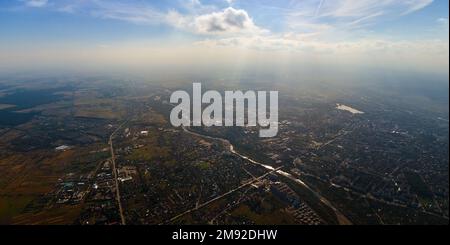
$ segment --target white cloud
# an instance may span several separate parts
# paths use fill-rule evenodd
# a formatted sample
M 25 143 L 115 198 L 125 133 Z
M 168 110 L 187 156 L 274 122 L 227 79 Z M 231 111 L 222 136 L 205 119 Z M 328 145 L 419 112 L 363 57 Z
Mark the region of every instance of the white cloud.
M 266 31 L 256 25 L 253 20 L 245 10 L 230 7 L 220 10 L 211 5 L 204 5 L 198 0 L 182 1 L 180 9 L 176 10 L 173 9 L 165 11 L 154 8 L 153 6 L 144 2 L 135 3 L 137 2 L 130 3 L 113 0 L 106 1 L 104 0 L 86 0 L 88 1 L 70 2 L 57 5 L 57 11 L 73 13 L 76 11 L 84 12 L 99 18 L 120 20 L 137 24 L 150 25 L 164 24 L 192 33 L 213 35 L 218 34 L 222 35 L 239 34 L 252 34 L 265 32 Z
M 447 18 L 440 18 L 436 20 L 437 22 L 438 23 L 442 25 L 448 25 L 449 23 L 449 19 Z
M 271 63 L 270 67 L 278 65 L 283 69 L 290 67 L 294 69 L 303 65 L 309 65 L 314 64 L 318 66 L 325 67 L 329 65 L 331 67 L 341 66 L 354 69 L 360 66 L 369 66 L 382 67 L 390 69 L 396 69 L 394 68 L 438 72 L 448 72 L 448 64 L 449 52 L 448 41 L 442 40 L 431 40 L 397 41 L 391 40 L 370 38 L 350 41 L 329 42 L 318 40 L 308 35 L 288 34 L 286 35 L 252 36 L 246 37 L 234 37 L 218 39 L 210 39 L 195 43 L 199 47 L 235 54 L 238 59 L 244 59 L 251 54 L 257 54 L 248 62 L 262 62 Z
M 230 6 L 234 3 L 235 0 L 225 0 Z
M 138 24 L 154 25 L 159 24 L 166 24 L 188 32 L 211 35 L 216 34 L 227 35 L 250 34 L 268 32 L 262 27 L 257 25 L 246 10 L 233 7 L 235 0 L 222 0 L 231 7 L 223 9 L 217 9 L 217 5 L 204 4 L 199 0 L 185 0 L 179 2 L 176 9 L 169 9 L 163 10 L 155 8 L 150 2 L 142 1 L 98 0 L 79 0 L 75 1 L 59 0 L 51 3 L 54 8 L 59 11 L 73 13 L 77 11 L 84 12 L 100 18 L 121 20 Z M 431 4 L 434 0 L 320 0 L 304 0 L 300 1 L 291 1 L 286 7 L 280 7 L 271 3 L 262 3 L 258 6 L 264 6 L 268 9 L 282 12 L 277 21 L 285 21 L 285 30 L 301 33 L 330 33 L 344 30 L 363 29 L 375 23 L 417 11 Z M 18 0 L 24 2 L 29 6 L 38 7 L 50 5 L 48 0 Z
M 408 62 L 412 68 L 448 71 L 448 40 L 420 40 L 412 41 L 386 40 L 376 34 L 369 38 L 344 36 L 334 37 L 356 28 L 362 28 L 386 19 L 399 17 L 419 10 L 429 5 L 433 0 L 313 0 L 291 1 L 291 6 L 281 9 L 270 6 L 266 10 L 283 12 L 278 17 L 287 21 L 280 32 L 270 32 L 255 23 L 247 11 L 236 6 L 220 9 L 211 5 L 204 5 L 198 0 L 181 1 L 182 7 L 159 9 L 147 1 L 87 0 L 66 1 L 30 0 L 18 0 L 30 7 L 41 7 L 48 6 L 53 10 L 90 15 L 100 18 L 120 20 L 143 25 L 163 24 L 185 31 L 198 34 L 208 39 L 197 42 L 193 45 L 182 40 L 179 48 L 167 44 L 168 47 L 159 47 L 159 42 L 121 47 L 121 43 L 95 45 L 94 55 L 87 51 L 80 54 L 79 49 L 70 47 L 66 50 L 53 51 L 53 46 L 41 52 L 41 56 L 36 59 L 49 57 L 48 53 L 54 52 L 55 59 L 65 60 L 65 52 L 73 52 L 74 59 L 80 56 L 88 61 L 94 57 L 105 62 L 140 60 L 142 65 L 146 66 L 149 60 L 155 64 L 165 59 L 168 64 L 179 62 L 192 63 L 200 56 L 205 56 L 204 63 L 208 64 L 215 60 L 221 60 L 216 55 L 220 53 L 231 66 L 240 58 L 254 53 L 253 58 L 249 58 L 249 63 L 264 61 L 283 64 L 283 57 L 286 63 L 295 66 L 300 63 L 317 62 L 346 63 L 350 65 L 377 63 L 388 66 L 401 66 Z M 436 19 L 436 24 L 446 24 L 448 34 L 448 17 Z M 11 52 L 10 56 L 21 63 L 20 56 Z M 28 54 L 40 56 L 35 52 L 28 52 Z M 231 5 L 235 1 L 223 0 L 227 2 Z M 22 56 L 27 57 L 25 50 Z M 265 56 L 258 56 L 261 52 Z M 185 56 L 179 55 L 182 51 Z
M 384 19 L 397 17 L 417 11 L 431 4 L 434 0 L 314 0 L 292 1 L 290 5 L 280 10 L 286 20 L 286 27 L 284 31 L 279 33 L 273 33 L 257 25 L 246 10 L 233 7 L 219 9 L 212 5 L 205 5 L 199 0 L 181 1 L 179 8 L 166 10 L 157 9 L 146 1 L 132 2 L 113 0 L 92 0 L 51 2 L 57 10 L 72 13 L 78 11 L 92 15 L 99 18 L 120 20 L 137 24 L 150 25 L 162 24 L 171 26 L 180 30 L 207 36 L 213 39 L 198 43 L 205 45 L 228 46 L 232 45 L 257 49 L 267 49 L 271 50 L 286 49 L 303 49 L 328 50 L 333 48 L 332 43 L 336 36 L 341 35 L 342 39 L 354 41 L 353 37 L 345 36 L 347 32 L 351 34 L 353 29 L 364 28 L 371 24 Z M 21 0 L 32 6 L 38 7 L 47 5 L 49 0 Z M 437 23 L 448 23 L 448 19 L 440 18 Z M 231 5 L 236 1 L 230 0 L 222 0 Z
M 292 54 L 305 54 L 326 55 L 331 57 L 335 56 L 335 58 L 347 55 L 358 55 L 370 57 L 378 56 L 389 57 L 393 59 L 397 56 L 404 57 L 416 55 L 420 56 L 435 57 L 437 58 L 443 56 L 448 57 L 449 50 L 447 41 L 443 40 L 397 41 L 382 39 L 369 38 L 349 41 L 339 41 L 335 42 L 320 40 L 316 38 L 317 34 L 302 34 L 289 33 L 278 35 L 260 35 L 209 39 L 195 43 L 195 45 L 213 48 L 224 48 L 224 47 L 237 49 L 275 51 L 288 52 Z
M 195 18 L 195 25 L 197 32 L 202 33 L 258 33 L 264 31 L 256 26 L 253 21 L 245 10 L 229 7 L 220 12 L 216 12 L 209 14 L 199 16 Z
M 198 15 L 183 15 L 176 11 L 171 11 L 167 14 L 166 19 L 169 24 L 175 27 L 200 34 L 216 34 L 220 35 L 241 34 L 260 34 L 268 31 L 256 26 L 249 14 L 244 10 L 230 7 L 223 10 L 206 14 Z
M 24 0 L 26 6 L 31 7 L 43 7 L 47 5 L 48 4 L 48 0 Z

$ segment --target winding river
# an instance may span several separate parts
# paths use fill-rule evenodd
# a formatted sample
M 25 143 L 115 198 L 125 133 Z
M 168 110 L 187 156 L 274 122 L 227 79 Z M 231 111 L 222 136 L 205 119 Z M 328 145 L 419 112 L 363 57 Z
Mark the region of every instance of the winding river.
M 341 213 L 337 208 L 332 205 L 333 204 L 305 183 L 305 182 L 289 173 L 281 170 L 277 170 L 276 173 L 289 179 L 302 186 L 312 193 L 325 205 L 333 210 L 335 214 L 340 225 L 352 225 L 352 222 Z M 257 161 L 237 151 L 233 144 L 229 140 L 222 138 L 209 136 L 194 132 L 183 126 L 183 130 L 187 133 L 195 136 L 207 139 L 214 140 L 222 142 L 229 147 L 229 151 L 233 154 L 239 157 L 256 165 L 258 165 L 266 169 L 272 171 L 276 169 L 271 166 Z

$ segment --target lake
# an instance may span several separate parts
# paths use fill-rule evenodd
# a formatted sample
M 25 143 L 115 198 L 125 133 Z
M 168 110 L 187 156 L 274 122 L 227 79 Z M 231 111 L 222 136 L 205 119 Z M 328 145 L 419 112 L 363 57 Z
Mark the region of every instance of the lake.
M 340 104 L 339 105 L 338 103 L 336 108 L 340 110 L 347 111 L 353 114 L 364 114 L 364 112 L 358 110 L 348 106 Z
M 16 111 L 32 108 L 40 105 L 47 104 L 60 100 L 64 96 L 55 94 L 56 92 L 64 90 L 64 87 L 59 89 L 37 90 L 17 90 L 10 94 L 0 97 L 0 104 L 9 105 L 15 105 L 15 107 L 7 108 L 0 110 L 0 125 L 7 126 L 16 126 L 27 122 L 31 120 L 38 113 L 34 112 L 28 113 L 17 113 Z

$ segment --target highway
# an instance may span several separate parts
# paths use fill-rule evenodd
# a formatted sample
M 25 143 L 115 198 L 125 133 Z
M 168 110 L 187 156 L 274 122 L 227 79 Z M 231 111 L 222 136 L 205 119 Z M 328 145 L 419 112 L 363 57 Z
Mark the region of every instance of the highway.
M 204 135 L 191 131 L 187 128 L 183 126 L 183 130 L 187 133 L 200 137 L 220 141 L 224 143 L 229 147 L 229 151 L 233 154 L 239 157 L 256 165 L 258 165 L 277 174 L 285 177 L 289 179 L 302 186 L 312 193 L 325 205 L 332 209 L 335 214 L 340 225 L 352 225 L 352 222 L 341 213 L 332 203 L 315 191 L 303 181 L 286 172 L 279 169 L 274 169 L 274 167 L 259 162 L 253 159 L 238 152 L 229 140 L 221 138 Z
M 121 219 L 121 225 L 126 225 L 125 215 L 124 217 L 123 210 L 121 200 L 119 184 L 118 179 L 118 175 L 116 165 L 115 157 L 115 153 L 113 144 L 113 140 L 115 136 L 120 130 L 127 122 L 124 122 L 110 135 L 109 140 L 109 144 L 110 148 L 111 156 L 112 169 L 115 183 L 116 191 L 116 199 L 118 203 L 120 217 Z
M 280 170 L 283 167 L 279 167 L 281 168 L 274 169 L 257 178 L 254 178 L 247 183 L 243 184 L 238 187 L 227 192 L 204 203 L 201 204 L 178 215 L 177 215 L 170 219 L 160 224 L 160 225 L 169 224 L 174 221 L 190 213 L 200 209 L 208 205 L 225 197 L 234 193 L 235 192 L 240 190 L 258 181 L 263 179 L 268 176 L 268 175 Z

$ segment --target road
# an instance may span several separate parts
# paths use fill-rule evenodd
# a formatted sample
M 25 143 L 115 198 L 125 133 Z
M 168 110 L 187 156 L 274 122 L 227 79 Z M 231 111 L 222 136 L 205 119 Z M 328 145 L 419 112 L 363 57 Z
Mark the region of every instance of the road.
M 124 122 L 110 135 L 109 139 L 109 143 L 111 155 L 111 160 L 113 173 L 116 189 L 116 199 L 118 203 L 119 211 L 120 216 L 122 225 L 126 225 L 125 215 L 124 217 L 123 210 L 121 200 L 119 184 L 115 158 L 115 153 L 113 144 L 113 140 L 118 131 L 128 122 Z
M 279 169 L 275 169 L 275 168 L 269 165 L 261 163 L 243 154 L 238 152 L 229 140 L 217 137 L 213 137 L 201 134 L 191 131 L 187 127 L 182 127 L 185 132 L 195 136 L 220 141 L 224 143 L 228 146 L 231 153 L 239 157 L 256 165 L 258 165 L 264 168 L 274 172 L 277 174 L 285 177 L 304 187 L 316 196 L 323 204 L 327 206 L 333 210 L 337 218 L 340 225 L 352 225 L 352 222 L 341 213 L 332 203 L 315 191 L 303 181 L 300 179 L 295 177 L 289 173 L 283 171 Z
M 251 180 L 247 183 L 243 184 L 238 187 L 227 192 L 204 203 L 201 204 L 178 215 L 177 215 L 170 219 L 160 224 L 161 225 L 165 224 L 169 224 L 174 221 L 190 213 L 200 209 L 227 196 L 233 194 L 233 193 L 242 189 L 258 181 L 263 179 L 268 176 L 268 175 L 280 170 L 283 167 L 279 167 L 281 168 L 274 169 L 257 178 L 255 178 Z

